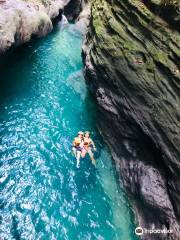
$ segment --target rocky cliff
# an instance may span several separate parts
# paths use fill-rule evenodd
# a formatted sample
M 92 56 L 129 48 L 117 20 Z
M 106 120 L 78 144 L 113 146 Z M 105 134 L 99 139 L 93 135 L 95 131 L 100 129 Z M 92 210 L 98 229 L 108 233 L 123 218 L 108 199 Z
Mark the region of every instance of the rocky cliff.
M 180 37 L 179 33 L 180 11 L 178 1 L 138 0 L 92 0 L 90 24 L 83 49 L 83 56 L 85 67 L 85 77 L 90 89 L 98 104 L 98 126 L 109 145 L 124 185 L 131 198 L 137 214 L 139 225 L 148 229 L 164 229 L 170 233 L 152 234 L 143 234 L 141 239 L 171 239 L 176 240 L 180 239 L 180 140 Z
M 64 7 L 70 0 L 0 0 L 0 53 L 4 52 L 12 46 L 16 46 L 26 42 L 30 40 L 32 36 L 43 37 L 53 29 L 52 20 L 56 18 L 64 8 Z

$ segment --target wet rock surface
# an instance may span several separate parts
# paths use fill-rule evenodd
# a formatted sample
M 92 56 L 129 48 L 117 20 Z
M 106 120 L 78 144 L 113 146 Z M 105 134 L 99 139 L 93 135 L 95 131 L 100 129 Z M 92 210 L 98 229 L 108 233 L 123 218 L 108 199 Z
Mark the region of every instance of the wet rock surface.
M 72 0 L 65 6 L 64 13 L 65 15 L 70 22 L 75 22 L 76 24 L 76 26 L 79 30 L 81 32 L 84 34 L 87 32 L 87 28 L 89 24 L 90 14 L 90 1 L 86 0 Z
M 53 27 L 52 20 L 56 18 L 62 11 L 64 7 L 68 2 L 68 0 L 54 0 L 56 1 L 50 0 L 30 0 L 26 1 L 20 0 L 5 0 L 0 2 L 0 53 L 4 52 L 12 46 L 20 45 L 30 40 L 32 36 L 40 37 L 44 36 L 51 31 Z
M 64 12 L 69 21 L 73 21 L 76 20 L 80 13 L 82 9 L 83 0 L 71 0 L 67 5 L 65 8 Z
M 87 32 L 87 29 L 89 24 L 90 16 L 90 5 L 88 2 L 86 3 L 82 6 L 82 9 L 77 18 L 75 24 L 78 30 L 79 29 L 82 33 L 84 36 Z
M 85 67 L 85 76 L 90 89 L 98 104 L 98 127 L 110 147 L 122 180 L 133 201 L 138 217 L 139 225 L 148 229 L 163 229 L 171 231 L 170 233 L 154 234 L 144 234 L 142 239 L 172 239 L 178 240 L 180 235 L 179 225 L 180 217 L 180 123 L 180 40 L 179 30 L 173 22 L 163 17 L 167 8 L 159 9 L 158 13 L 152 10 L 157 1 L 136 1 L 124 0 L 110 1 L 94 0 L 92 4 L 90 26 L 83 49 L 83 55 Z

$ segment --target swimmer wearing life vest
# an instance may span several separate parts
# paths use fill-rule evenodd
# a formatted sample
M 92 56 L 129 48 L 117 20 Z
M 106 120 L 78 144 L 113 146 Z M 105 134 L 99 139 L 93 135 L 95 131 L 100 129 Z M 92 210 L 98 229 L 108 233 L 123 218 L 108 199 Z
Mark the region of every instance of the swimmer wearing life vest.
M 73 145 L 72 149 L 75 157 L 76 157 L 77 163 L 76 165 L 78 169 L 80 166 L 80 160 L 81 154 L 84 144 L 83 139 L 84 133 L 81 131 L 79 131 L 77 137 L 74 138 Z
M 83 159 L 86 155 L 88 153 L 92 162 L 93 165 L 96 166 L 96 163 L 92 150 L 92 147 L 95 152 L 96 150 L 96 149 L 95 145 L 93 141 L 90 137 L 90 132 L 86 131 L 83 138 L 83 147 L 81 151 L 81 156 Z

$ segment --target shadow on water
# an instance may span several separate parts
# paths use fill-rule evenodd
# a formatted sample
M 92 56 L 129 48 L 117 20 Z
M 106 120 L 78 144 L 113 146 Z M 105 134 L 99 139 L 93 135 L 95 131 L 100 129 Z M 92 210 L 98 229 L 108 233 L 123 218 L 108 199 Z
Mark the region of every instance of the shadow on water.
M 33 83 L 33 79 L 28 78 L 21 78 L 21 74 L 29 68 L 32 69 L 34 63 L 35 64 L 38 59 L 38 55 L 36 54 L 41 45 L 45 40 L 47 38 L 52 38 L 59 32 L 60 28 L 60 27 L 57 22 L 56 24 L 53 31 L 47 36 L 43 38 L 39 38 L 35 37 L 32 38 L 31 42 L 24 43 L 23 45 L 19 46 L 16 48 L 12 48 L 0 57 L 0 104 L 4 102 L 7 97 L 11 97 L 12 98 L 22 94 L 22 90 L 27 93 L 28 89 L 31 89 L 31 87 Z M 26 63 L 26 67 L 24 66 L 24 62 Z M 7 75 L 7 71 L 9 72 Z
M 16 217 L 14 216 L 12 216 L 12 226 L 11 231 L 12 237 L 16 240 L 21 240 L 21 236 L 18 230 L 18 222 Z

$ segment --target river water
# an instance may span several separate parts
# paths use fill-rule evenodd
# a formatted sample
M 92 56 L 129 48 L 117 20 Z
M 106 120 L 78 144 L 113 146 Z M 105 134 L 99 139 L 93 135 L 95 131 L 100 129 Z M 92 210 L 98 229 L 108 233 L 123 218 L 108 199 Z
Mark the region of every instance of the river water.
M 110 154 L 98 133 L 96 126 L 96 111 L 92 100 L 87 91 L 82 72 L 82 63 L 81 56 L 82 36 L 75 30 L 74 25 L 70 25 L 61 30 L 58 26 L 50 35 L 43 39 L 36 40 L 17 50 L 7 58 L 1 70 L 0 95 L 0 197 L 0 239 L 5 240 L 17 239 L 26 240 L 67 240 L 134 240 L 134 219 L 132 211 L 125 194 L 119 186 Z M 76 169 L 76 162 L 71 152 L 71 143 L 78 130 L 90 130 L 97 147 L 97 169 L 93 167 L 88 157 L 81 161 L 80 169 Z

